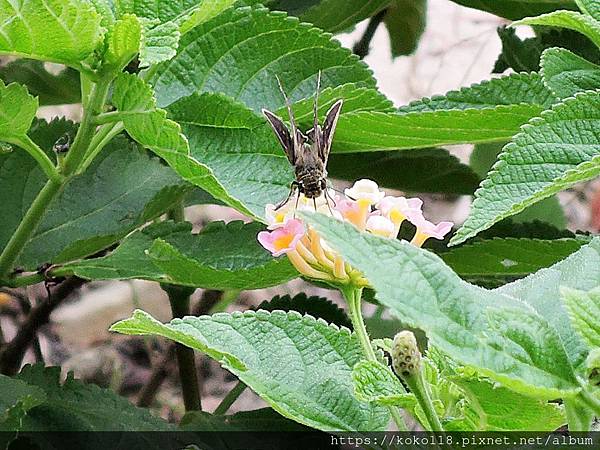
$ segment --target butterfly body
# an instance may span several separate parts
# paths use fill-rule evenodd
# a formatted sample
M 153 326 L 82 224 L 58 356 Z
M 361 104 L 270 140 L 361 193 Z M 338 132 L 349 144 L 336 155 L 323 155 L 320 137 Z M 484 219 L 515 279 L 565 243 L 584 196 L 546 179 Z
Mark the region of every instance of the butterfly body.
M 295 172 L 295 179 L 292 184 L 288 200 L 296 190 L 307 198 L 312 199 L 319 197 L 326 191 L 327 181 L 327 174 L 326 167 L 334 133 L 343 103 L 342 99 L 337 100 L 327 111 L 322 128 L 318 122 L 318 95 L 320 83 L 320 73 L 319 75 L 314 105 L 313 127 L 304 134 L 296 126 L 291 106 L 280 84 L 281 91 L 284 96 L 290 119 L 291 130 L 284 124 L 283 120 L 270 111 L 263 109 L 263 113 L 271 126 Z

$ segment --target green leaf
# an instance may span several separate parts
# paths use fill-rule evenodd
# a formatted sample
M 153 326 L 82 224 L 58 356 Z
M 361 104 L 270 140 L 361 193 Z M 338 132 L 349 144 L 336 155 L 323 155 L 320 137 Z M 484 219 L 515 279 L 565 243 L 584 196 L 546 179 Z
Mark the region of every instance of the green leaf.
M 494 73 L 501 73 L 510 68 L 517 72 L 531 72 L 540 70 L 539 65 L 541 54 L 544 48 L 539 36 L 528 38 L 522 40 L 516 33 L 516 28 L 503 27 L 499 27 L 497 31 L 502 44 L 502 50 L 494 66 Z
M 556 263 L 562 260 L 579 249 L 586 242 L 578 239 L 559 239 L 553 240 L 501 238 L 486 240 L 479 240 L 467 245 L 456 247 L 440 255 L 444 262 L 463 278 L 470 281 L 479 281 L 483 279 L 507 280 L 523 277 Z
M 41 365 L 30 366 L 26 365 L 16 378 L 43 391 L 46 396 L 46 401 L 42 404 L 29 410 L 23 424 L 23 431 L 168 431 L 174 429 L 167 422 L 151 416 L 148 411 L 134 406 L 127 400 L 110 391 L 91 384 L 86 384 L 73 378 L 72 373 L 68 375 L 66 380 L 61 384 L 60 367 L 45 368 Z
M 176 23 L 168 22 L 156 25 L 153 21 L 144 21 L 144 36 L 139 53 L 140 67 L 145 67 L 165 61 L 167 61 L 174 57 L 176 53 L 180 37 L 179 27 Z
M 187 139 L 181 132 L 179 124 L 167 118 L 164 110 L 155 107 L 155 101 L 150 86 L 138 77 L 131 74 L 120 74 L 115 81 L 112 101 L 114 106 L 122 113 L 122 120 L 126 130 L 132 138 L 161 157 L 183 178 L 189 182 L 205 190 L 216 198 L 250 216 L 259 217 L 263 214 L 264 202 L 260 211 L 252 211 L 239 200 L 230 195 L 208 166 L 191 155 Z
M 597 319 L 600 317 L 600 289 L 597 288 L 586 292 L 567 288 L 562 288 L 562 295 L 563 302 L 568 312 L 573 327 L 587 344 L 591 348 L 600 347 L 600 325 Z
M 245 107 L 229 98 L 219 94 L 195 94 L 170 105 L 169 110 L 170 116 L 180 124 L 189 141 L 192 159 L 203 163 L 210 168 L 215 177 L 227 192 L 228 196 L 242 204 L 256 217 L 263 217 L 266 203 L 276 204 L 288 194 L 293 176 L 293 170 L 271 130 L 266 124 L 264 119 Z M 212 193 L 208 186 L 200 185 L 206 190 Z M 232 202 L 222 198 L 222 200 L 234 206 Z
M 322 29 L 333 33 L 340 32 L 349 29 L 354 25 L 372 16 L 388 6 L 391 0 L 321 0 L 317 4 L 303 12 L 299 18 L 304 22 L 309 22 Z
M 398 109 L 402 113 L 448 110 L 462 110 L 495 108 L 500 105 L 509 106 L 520 106 L 529 105 L 544 109 L 548 108 L 558 100 L 543 83 L 542 77 L 536 73 L 518 73 L 502 77 L 484 81 L 456 91 L 450 91 L 444 95 L 418 100 Z
M 464 282 L 437 256 L 403 241 L 391 240 L 360 232 L 351 225 L 317 214 L 299 213 L 309 221 L 329 244 L 341 253 L 347 262 L 363 273 L 377 292 L 377 299 L 410 326 L 418 327 L 425 331 L 431 343 L 460 363 L 474 367 L 479 372 L 522 394 L 546 399 L 574 396 L 579 389 L 573 370 L 559 336 L 546 320 L 525 303 L 496 291 L 488 291 Z
M 222 290 L 227 289 L 255 289 L 281 284 L 299 275 L 286 258 L 275 259 L 259 245 L 256 239 L 257 233 L 265 228 L 257 223 L 245 224 L 237 220 L 226 225 L 222 222 L 209 223 L 199 234 L 191 234 L 192 225 L 188 223 L 163 222 L 151 225 L 130 235 L 109 255 L 99 258 L 85 260 L 65 265 L 60 269 L 60 273 L 72 273 L 87 279 L 145 279 L 159 282 Z
M 38 97 L 38 100 L 41 105 L 50 105 L 80 103 L 81 99 L 79 73 L 73 69 L 67 67 L 56 74 L 47 71 L 43 62 L 34 60 L 18 59 L 0 68 L 0 78 L 7 84 L 15 82 L 26 86 L 31 95 Z
M 416 49 L 419 41 L 425 29 L 426 22 L 427 4 L 427 0 L 393 0 L 388 7 L 384 18 L 384 22 L 390 38 L 391 54 L 395 57 L 412 54 Z
M 178 2 L 174 2 L 167 0 L 159 0 L 149 3 L 143 0 L 130 0 L 126 2 L 119 2 L 116 4 L 117 10 L 117 14 L 129 13 L 134 14 L 138 17 L 147 19 L 154 24 L 173 24 L 183 34 L 198 24 L 208 20 L 234 4 L 235 0 L 183 0 Z
M 270 313 L 263 311 L 227 314 L 221 313 L 211 316 L 191 317 L 173 320 L 170 324 L 163 325 L 144 312 L 137 310 L 132 317 L 112 325 L 111 330 L 126 334 L 160 335 L 199 350 L 218 361 L 258 394 L 277 411 L 284 416 L 311 427 L 327 431 L 384 430 L 389 418 L 386 410 L 358 402 L 353 396 L 351 375 L 352 367 L 363 358 L 357 339 L 349 331 L 294 312 L 285 313 L 280 311 Z
M 262 408 L 257 410 L 243 411 L 230 415 L 215 415 L 202 411 L 196 411 L 188 412 L 182 419 L 180 423 L 180 430 L 184 431 L 197 444 L 203 443 L 203 448 L 214 450 L 226 450 L 247 448 L 266 449 L 295 448 L 293 449 L 310 448 L 317 449 L 331 447 L 331 438 L 329 434 L 316 431 L 284 417 L 271 408 Z M 294 442 L 290 443 L 290 436 L 294 436 Z M 194 435 L 189 432 L 200 432 Z
M 116 21 L 107 34 L 106 38 L 107 44 L 107 49 L 104 58 L 105 63 L 113 67 L 117 70 L 121 70 L 139 51 L 142 38 L 142 26 L 136 15 L 126 14 L 120 19 Z
M 25 87 L 16 83 L 6 85 L 0 79 L 0 140 L 9 142 L 13 142 L 26 135 L 31 125 L 36 113 L 38 105 L 37 99 L 30 95 Z
M 100 25 L 101 18 L 90 2 L 79 0 L 25 0 L 17 2 L 2 0 L 0 4 L 0 53 L 61 63 L 73 66 L 77 66 L 93 52 L 101 42 L 103 29 Z
M 562 10 L 534 17 L 528 17 L 513 23 L 512 26 L 525 25 L 534 25 L 558 27 L 566 28 L 580 33 L 586 36 L 595 44 L 600 47 L 600 24 L 590 16 L 572 11 L 562 11 Z
M 458 426 L 461 422 L 468 430 L 495 431 L 553 431 L 566 423 L 563 410 L 559 405 L 533 399 L 496 385 L 485 380 L 467 379 L 452 376 L 451 381 L 462 389 L 467 398 L 466 413 L 466 418 L 452 422 L 445 428 L 450 431 L 462 428 Z
M 490 142 L 508 140 L 518 131 L 520 126 L 539 114 L 557 100 L 543 84 L 541 77 L 535 74 L 516 74 L 484 82 L 439 96 L 420 100 L 398 109 L 399 114 L 386 114 L 382 112 L 351 112 L 341 115 L 333 143 L 333 150 L 340 152 L 354 152 L 372 150 L 408 149 L 469 142 Z
M 83 175 L 73 178 L 54 202 L 21 254 L 18 263 L 28 269 L 34 269 L 44 262 L 60 263 L 95 253 L 110 245 L 139 226 L 161 214 L 186 192 L 187 186 L 168 168 L 146 154 L 120 136 L 109 143 Z M 45 183 L 45 177 L 37 164 L 24 151 L 14 151 L 10 154 L 0 155 L 0 181 L 5 188 L 0 191 L 0 200 L 6 208 L 3 217 L 3 225 L 0 229 L 0 247 L 4 246 L 20 222 L 23 214 Z M 47 123 L 40 121 L 32 127 L 31 138 L 50 154 L 54 142 L 65 134 L 74 132 L 74 125 L 64 120 Z
M 262 408 L 255 410 L 238 412 L 231 415 L 216 415 L 201 411 L 192 411 L 186 414 L 182 419 L 180 423 L 180 429 L 187 431 L 214 432 L 214 431 L 225 432 L 251 432 L 255 431 L 268 432 L 305 432 L 311 430 L 310 429 L 296 422 L 289 420 L 271 408 Z M 245 442 L 242 447 L 252 447 L 254 443 L 249 443 L 248 439 L 253 437 L 252 434 L 245 433 L 238 438 Z M 226 433 L 220 433 L 216 440 L 227 439 Z M 271 447 L 264 440 L 257 447 Z M 281 440 L 282 436 L 278 436 L 280 441 L 278 445 L 285 446 Z M 238 448 L 240 444 L 236 445 L 230 444 L 230 448 Z M 260 439 L 264 439 L 268 433 L 263 433 Z M 328 436 L 323 433 L 322 437 Z M 215 447 L 210 446 L 211 449 Z
M 471 194 L 475 191 L 480 179 L 469 166 L 463 164 L 454 156 L 444 149 L 424 149 L 422 150 L 407 150 L 399 152 L 378 152 L 347 154 L 336 153 L 331 155 L 327 169 L 330 177 L 352 181 L 361 178 L 370 178 L 386 188 L 412 192 L 440 192 L 456 194 Z
M 332 87 L 347 83 L 355 83 L 365 87 L 375 87 L 375 82 L 367 66 L 321 31 L 308 24 L 301 24 L 297 19 L 278 12 L 270 12 L 262 6 L 227 10 L 210 20 L 199 25 L 182 37 L 177 54 L 174 58 L 153 68 L 150 79 L 155 88 L 158 105 L 164 107 L 195 92 L 220 92 L 246 104 L 250 108 L 258 113 L 262 107 L 274 110 L 284 105 L 275 75 L 279 76 L 291 100 L 296 101 L 314 94 L 318 70 L 322 71 L 322 87 Z
M 542 74 L 545 83 L 555 94 L 561 98 L 571 97 L 580 92 L 600 88 L 600 66 L 594 64 L 567 50 L 559 48 L 551 48 L 544 51 L 541 61 L 542 67 Z
M 403 385 L 393 373 L 390 368 L 377 361 L 362 361 L 354 366 L 352 374 L 355 396 L 361 401 L 368 403 L 374 403 L 385 406 L 397 406 L 411 410 L 415 408 L 417 401 L 413 394 L 407 393 Z
M 542 113 L 541 117 L 530 121 L 504 150 L 494 167 L 475 194 L 475 199 L 469 216 L 464 224 L 450 241 L 451 245 L 462 242 L 503 219 L 522 211 L 529 206 L 577 183 L 591 179 L 600 174 L 600 165 L 597 159 L 600 138 L 592 132 L 586 132 L 581 128 L 584 123 L 587 130 L 592 130 L 600 124 L 600 112 L 597 107 L 600 97 L 600 91 L 587 91 L 554 106 L 552 110 Z
M 559 47 L 567 49 L 593 62 L 600 62 L 600 50 L 587 38 L 578 32 L 562 28 L 538 27 L 534 29 L 536 36 L 522 40 L 517 36 L 515 28 L 501 27 L 498 32 L 503 45 L 503 50 L 495 65 L 494 72 L 500 73 L 505 71 L 509 67 L 518 72 L 524 72 L 539 71 L 540 67 L 539 63 L 543 51 L 548 48 Z
M 495 108 L 479 109 L 427 111 L 402 114 L 389 114 L 378 112 L 361 112 L 342 115 L 339 121 L 332 147 L 333 151 L 342 152 L 351 152 L 424 148 L 435 146 L 468 143 L 503 141 L 510 139 L 522 125 L 542 111 L 542 107 L 531 105 L 518 105 L 508 106 L 502 105 Z
M 581 11 L 589 15 L 595 19 L 600 21 L 600 2 L 597 0 L 575 0 L 576 4 L 577 4 Z
M 552 225 L 557 228 L 562 229 L 566 228 L 566 218 L 557 196 L 552 196 L 528 207 L 520 213 L 511 217 L 512 222 L 519 223 L 523 223 L 539 221 Z M 483 179 L 492 167 L 505 144 L 500 142 L 498 143 L 480 144 L 476 145 L 470 155 L 469 164 Z
M 19 380 L 0 375 L 0 432 L 17 431 L 21 429 L 23 419 L 28 411 L 32 408 L 41 404 L 46 400 L 46 396 L 42 390 L 36 387 Z
M 304 292 L 291 297 L 290 295 L 276 296 L 270 300 L 261 302 L 256 309 L 261 309 L 269 311 L 279 310 L 286 311 L 296 311 L 303 315 L 308 314 L 316 318 L 325 320 L 327 323 L 336 325 L 340 327 L 345 327 L 351 330 L 353 329 L 352 323 L 345 311 L 336 304 L 326 298 L 317 296 L 307 296 Z
M 560 262 L 549 268 L 541 270 L 521 280 L 499 287 L 496 291 L 503 294 L 520 299 L 529 304 L 555 328 L 561 337 L 563 344 L 574 367 L 579 368 L 584 362 L 589 349 L 574 330 L 568 317 L 567 310 L 561 301 L 560 290 L 566 288 L 585 290 L 590 290 L 600 285 L 600 271 L 596 268 L 600 267 L 600 242 L 596 238 L 590 243 Z
M 482 10 L 513 20 L 527 16 L 531 16 L 553 11 L 557 9 L 576 9 L 574 1 L 570 0 L 451 0 L 461 5 Z

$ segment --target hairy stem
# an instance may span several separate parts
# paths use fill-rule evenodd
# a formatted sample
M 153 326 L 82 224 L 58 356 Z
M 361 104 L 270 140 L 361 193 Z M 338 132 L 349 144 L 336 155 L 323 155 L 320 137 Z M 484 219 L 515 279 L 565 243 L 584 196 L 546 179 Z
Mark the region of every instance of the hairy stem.
M 0 279 L 4 279 L 8 275 L 26 243 L 35 231 L 52 202 L 78 168 L 84 157 L 94 135 L 96 127 L 93 122 L 93 116 L 101 110 L 105 102 L 111 78 L 107 77 L 101 79 L 91 87 L 87 103 L 84 107 L 83 117 L 73 144 L 63 162 L 60 173 L 63 177 L 59 180 L 53 177 L 49 179 L 34 200 L 0 256 Z
M 170 343 L 166 350 L 164 351 L 164 355 L 154 367 L 148 382 L 144 385 L 139 394 L 138 399 L 136 404 L 141 407 L 147 407 L 151 405 L 163 382 L 168 376 L 170 372 L 170 365 L 175 355 L 175 343 Z M 193 310 L 192 315 L 197 316 L 215 312 L 224 299 L 223 292 L 214 290 L 205 290 L 202 295 L 201 299 Z
M 600 417 L 600 399 L 592 393 L 583 388 L 579 396 L 581 399 L 582 403 L 586 405 L 593 412 L 596 417 Z
M 62 177 L 52 161 L 44 151 L 34 142 L 27 135 L 11 142 L 28 152 L 36 161 L 40 166 L 48 178 L 58 183 L 62 182 Z
M 197 371 L 195 361 L 194 350 L 181 344 L 176 344 L 175 349 L 184 404 L 186 411 L 201 410 L 201 398 Z M 168 295 L 171 306 L 172 312 L 174 318 L 181 318 L 190 314 L 190 295 L 194 292 L 193 288 L 163 285 L 162 287 Z
M 569 432 L 578 432 L 589 431 L 593 418 L 593 414 L 587 406 L 577 397 L 573 398 L 565 398 L 563 401 L 567 422 Z
M 245 390 L 246 386 L 242 381 L 238 381 L 238 382 L 229 392 L 213 412 L 214 415 L 224 415 L 241 394 Z
M 444 432 L 441 422 L 432 402 L 429 390 L 423 379 L 423 374 L 421 370 L 418 373 L 404 377 L 403 378 L 410 390 L 415 396 L 425 415 L 430 427 L 430 431 Z
M 348 304 L 349 313 L 353 326 L 354 332 L 358 339 L 364 354 L 367 359 L 371 361 L 378 361 L 374 351 L 363 320 L 361 304 L 362 294 L 362 288 L 356 288 L 351 286 L 340 289 Z M 387 407 L 393 419 L 399 431 L 407 431 L 408 429 L 402 417 L 398 408 L 394 406 Z

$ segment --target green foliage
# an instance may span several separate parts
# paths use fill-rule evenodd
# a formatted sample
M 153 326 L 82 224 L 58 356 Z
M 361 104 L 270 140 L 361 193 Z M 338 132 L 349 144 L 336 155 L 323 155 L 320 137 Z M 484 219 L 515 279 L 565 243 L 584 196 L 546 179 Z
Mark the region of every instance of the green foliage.
M 424 149 L 420 150 L 407 150 L 399 152 L 378 152 L 343 154 L 333 154 L 328 164 L 328 172 L 331 177 L 352 181 L 361 178 L 366 178 L 374 180 L 382 187 L 412 192 L 442 192 L 454 194 L 471 194 L 475 191 L 480 179 L 469 166 L 463 164 L 454 156 L 444 149 Z
M 557 332 L 545 319 L 522 301 L 497 291 L 487 291 L 464 282 L 435 255 L 412 246 L 404 241 L 393 241 L 357 232 L 352 225 L 340 223 L 320 215 L 303 213 L 329 243 L 343 254 L 346 260 L 365 275 L 377 292 L 377 299 L 407 324 L 423 329 L 432 343 L 457 361 L 473 367 L 481 373 L 520 393 L 544 399 L 573 396 L 579 389 L 570 361 Z M 595 241 L 588 250 L 593 252 L 597 245 Z
M 532 16 L 560 9 L 576 9 L 575 1 L 571 0 L 451 0 L 461 5 L 479 9 L 513 20 L 527 16 Z
M 407 393 L 401 382 L 391 370 L 390 368 L 379 362 L 373 361 L 362 361 L 354 366 L 352 374 L 356 398 L 364 402 L 373 402 L 377 404 L 388 406 L 397 406 L 412 410 L 416 407 L 416 400 L 413 394 Z
M 74 69 L 68 68 L 63 68 L 59 73 L 54 74 L 46 70 L 43 63 L 41 61 L 17 59 L 0 68 L 0 78 L 7 84 L 15 82 L 26 86 L 30 94 L 37 97 L 40 105 L 49 105 L 79 103 L 80 99 L 80 89 L 79 74 Z
M 505 218 L 522 211 L 527 207 L 564 189 L 580 182 L 594 178 L 600 171 L 596 160 L 598 144 L 598 137 L 593 133 L 587 133 L 580 131 L 579 123 L 583 121 L 593 124 L 598 120 L 598 111 L 595 107 L 600 98 L 600 92 L 590 91 L 578 95 L 554 106 L 551 110 L 530 121 L 503 151 L 493 169 L 477 191 L 470 215 L 461 228 L 451 240 L 451 244 L 458 244 Z
M 556 404 L 532 399 L 503 387 L 499 387 L 485 380 L 451 377 L 452 381 L 461 389 L 468 401 L 463 410 L 463 418 L 453 420 L 445 425 L 448 431 L 483 430 L 488 431 L 554 431 L 566 422 L 562 408 Z
M 395 57 L 412 54 L 416 49 L 419 41 L 425 29 L 427 10 L 427 0 L 394 0 L 390 2 L 384 18 L 384 22 L 390 38 L 390 43 L 392 56 Z
M 575 0 L 576 4 L 577 4 L 581 11 L 589 15 L 595 19 L 600 21 L 600 3 L 596 0 Z
M 96 50 L 101 42 L 103 30 L 100 24 L 100 16 L 95 10 L 91 3 L 83 0 L 26 0 L 18 2 L 12 2 L 8 0 L 3 0 L 0 4 L 0 53 L 60 63 L 77 67 Z
M 296 311 L 303 315 L 308 314 L 318 319 L 322 319 L 329 323 L 352 330 L 352 323 L 346 312 L 337 305 L 326 298 L 315 296 L 309 296 L 301 292 L 293 297 L 287 295 L 274 297 L 270 300 L 261 302 L 256 309 L 261 309 L 269 311 L 279 310 L 286 311 Z
M 46 262 L 60 263 L 92 254 L 104 249 L 147 221 L 163 213 L 177 198 L 181 198 L 187 188 L 175 174 L 156 159 L 152 159 L 135 145 L 122 138 L 118 138 L 108 145 L 82 176 L 72 179 L 61 194 L 51 205 L 42 225 L 32 234 L 17 263 L 27 269 L 34 269 Z M 0 198 L 6 209 L 0 233 L 0 248 L 5 245 L 21 220 L 23 215 L 45 182 L 43 173 L 31 158 L 19 149 L 0 157 L 0 179 L 5 188 L 0 191 Z M 32 138 L 49 153 L 54 143 L 63 135 L 75 131 L 72 123 L 62 120 L 47 124 L 41 121 L 36 123 L 31 132 Z
M 578 239 L 564 239 L 546 240 L 522 238 L 496 238 L 487 240 L 478 240 L 469 244 L 454 248 L 440 255 L 444 262 L 465 280 L 480 282 L 484 280 L 491 281 L 497 280 L 509 281 L 515 278 L 523 277 L 555 264 L 580 249 L 585 242 Z
M 545 83 L 558 97 L 563 98 L 571 97 L 580 92 L 587 90 L 593 90 L 600 87 L 600 66 L 594 64 L 567 50 L 558 48 L 551 48 L 544 51 L 541 58 L 542 70 L 542 75 Z
M 525 25 L 532 25 L 559 27 L 566 28 L 581 33 L 591 40 L 595 45 L 600 47 L 600 24 L 590 16 L 572 11 L 564 11 L 562 10 L 534 17 L 530 17 L 514 22 L 512 26 Z
M 199 234 L 191 234 L 191 224 L 183 223 L 163 222 L 151 225 L 130 235 L 110 254 L 100 258 L 84 260 L 66 265 L 61 268 L 61 273 L 72 273 L 88 279 L 134 279 L 138 278 L 173 284 L 214 289 L 258 289 L 279 284 L 299 276 L 287 259 L 274 259 L 256 242 L 256 234 L 264 228 L 258 223 L 247 224 L 237 221 L 226 224 L 222 222 L 214 222 L 204 227 Z
M 352 395 L 351 369 L 361 358 L 362 353 L 355 337 L 346 329 L 329 325 L 310 316 L 302 316 L 295 312 L 275 311 L 271 313 L 263 311 L 227 314 L 221 313 L 208 316 L 175 319 L 169 324 L 163 325 L 142 311 L 136 311 L 132 318 L 116 323 L 111 329 L 120 333 L 164 336 L 205 353 L 237 376 L 282 415 L 314 428 L 329 431 L 381 430 L 387 425 L 388 415 L 384 409 L 358 402 Z
M 0 432 L 17 431 L 21 429 L 23 419 L 29 410 L 45 402 L 46 398 L 45 394 L 42 390 L 35 386 L 30 385 L 20 380 L 10 378 L 0 374 Z
M 375 83 L 369 69 L 347 50 L 318 29 L 280 13 L 269 11 L 260 6 L 249 8 L 230 9 L 198 26 L 182 37 L 177 54 L 174 58 L 151 69 L 149 75 L 156 92 L 158 105 L 163 107 L 196 92 L 220 92 L 243 103 L 256 112 L 263 108 L 275 110 L 284 104 L 275 76 L 279 76 L 289 97 L 295 101 L 313 94 L 318 70 L 323 72 L 322 87 L 333 87 L 348 83 L 355 83 L 359 86 L 374 87 Z M 251 52 L 252 58 L 246 57 Z
M 600 315 L 600 289 L 596 288 L 587 292 L 580 291 L 573 289 L 563 288 L 562 293 L 562 297 L 572 323 L 573 327 L 590 348 L 600 347 L 600 326 L 597 320 Z
M 25 87 L 16 83 L 6 85 L 0 80 L 0 140 L 7 142 L 13 142 L 21 140 L 27 133 L 35 116 L 38 105 L 37 99 L 30 95 Z
M 69 374 L 65 381 L 61 383 L 59 366 L 45 368 L 41 365 L 24 367 L 16 379 L 37 395 L 36 404 L 29 408 L 22 422 L 21 431 L 166 431 L 174 429 L 171 425 L 150 415 L 148 411 L 134 407 L 125 399 L 110 391 L 91 384 L 84 384 Z
M 321 0 L 315 5 L 309 8 L 299 16 L 302 21 L 311 23 L 322 29 L 333 33 L 347 30 L 357 23 L 372 16 L 388 6 L 391 0 Z

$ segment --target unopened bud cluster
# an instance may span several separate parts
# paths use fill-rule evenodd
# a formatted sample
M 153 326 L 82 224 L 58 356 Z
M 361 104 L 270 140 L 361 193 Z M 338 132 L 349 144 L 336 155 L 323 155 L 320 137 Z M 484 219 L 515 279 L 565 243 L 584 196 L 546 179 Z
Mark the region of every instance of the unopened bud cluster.
M 418 374 L 421 370 L 421 354 L 418 348 L 416 339 L 413 333 L 405 330 L 395 334 L 391 351 L 392 362 L 392 366 L 396 374 L 402 378 L 410 377 Z

